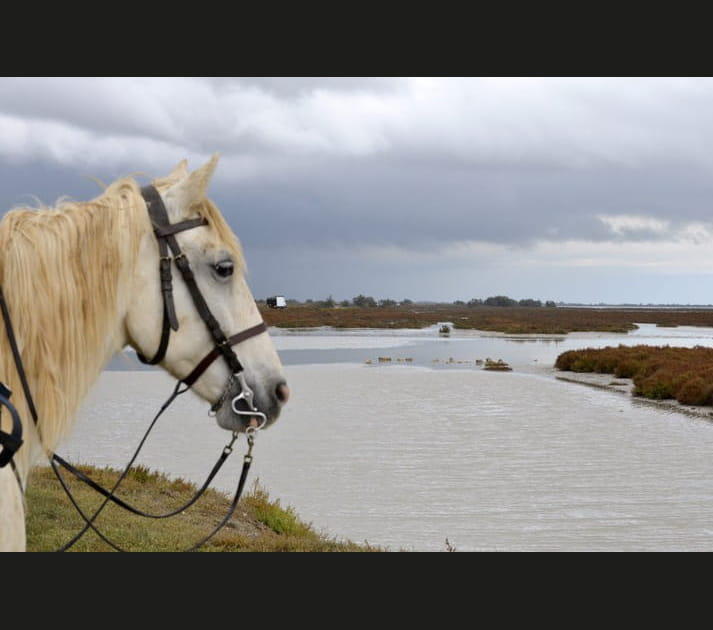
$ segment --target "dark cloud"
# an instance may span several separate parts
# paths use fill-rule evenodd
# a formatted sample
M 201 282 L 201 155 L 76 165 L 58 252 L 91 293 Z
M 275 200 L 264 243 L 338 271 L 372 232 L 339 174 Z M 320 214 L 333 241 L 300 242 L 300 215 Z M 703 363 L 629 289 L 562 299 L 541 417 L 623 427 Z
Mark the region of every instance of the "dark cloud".
M 651 269 L 684 273 L 675 256 L 686 256 L 685 241 L 703 247 L 711 241 L 713 186 L 710 146 L 713 140 L 713 79 L 524 78 L 404 79 L 384 77 L 297 77 L 7 78 L 0 79 L 0 202 L 3 210 L 38 199 L 50 204 L 63 195 L 86 200 L 99 191 L 89 174 L 107 182 L 136 171 L 162 176 L 186 156 L 194 169 L 216 150 L 223 155 L 210 192 L 245 246 L 257 295 L 270 293 L 284 281 L 297 297 L 352 296 L 361 292 L 414 298 L 478 296 L 478 286 L 523 291 L 519 297 L 568 298 L 553 291 L 553 282 L 586 278 L 596 302 L 607 283 L 595 280 L 614 254 L 620 269 L 635 274 L 649 261 Z M 569 262 L 557 256 L 558 248 L 576 258 L 578 241 L 587 255 Z M 675 248 L 669 252 L 671 267 L 662 267 L 657 256 L 663 246 Z M 636 285 L 649 291 L 657 284 L 649 276 Z M 615 247 L 631 245 L 628 259 Z M 700 256 L 689 263 L 702 274 Z M 535 255 L 528 269 L 518 265 Z
M 466 168 L 454 169 L 434 163 L 405 168 L 397 162 L 376 160 L 341 160 L 314 170 L 274 180 L 260 178 L 215 188 L 213 195 L 226 215 L 249 242 L 276 247 L 298 242 L 311 246 L 394 245 L 418 250 L 443 248 L 452 242 L 473 240 L 504 244 L 526 244 L 541 240 L 581 239 L 595 241 L 667 237 L 666 232 L 639 231 L 613 232 L 600 216 L 636 215 L 669 220 L 674 227 L 691 221 L 708 222 L 712 220 L 713 183 L 705 170 L 656 167 L 620 169 L 609 168 L 585 169 L 550 168 L 530 170 L 516 167 Z

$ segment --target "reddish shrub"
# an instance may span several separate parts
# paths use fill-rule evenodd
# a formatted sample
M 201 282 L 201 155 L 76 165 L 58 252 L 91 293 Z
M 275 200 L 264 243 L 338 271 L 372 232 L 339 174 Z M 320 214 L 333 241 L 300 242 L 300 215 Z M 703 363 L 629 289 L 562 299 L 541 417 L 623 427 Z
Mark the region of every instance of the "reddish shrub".
M 676 395 L 676 400 L 682 404 L 700 406 L 711 404 L 711 395 L 713 388 L 710 382 L 705 381 L 699 377 L 694 377 L 683 384 L 678 391 Z
M 713 404 L 713 348 L 700 346 L 692 348 L 679 348 L 667 346 L 625 346 L 621 345 L 617 348 L 609 347 L 598 349 L 587 349 L 566 352 L 567 356 L 560 364 L 559 358 L 555 365 L 560 369 L 595 372 L 611 373 L 620 378 L 632 378 L 634 383 L 634 395 L 657 399 L 675 398 L 684 404 L 697 405 L 706 405 Z

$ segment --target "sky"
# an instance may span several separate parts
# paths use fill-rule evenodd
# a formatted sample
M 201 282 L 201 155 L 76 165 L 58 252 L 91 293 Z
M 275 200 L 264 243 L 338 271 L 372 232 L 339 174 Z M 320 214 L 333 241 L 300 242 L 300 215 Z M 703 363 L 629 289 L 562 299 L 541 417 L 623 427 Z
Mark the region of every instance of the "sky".
M 61 198 L 90 199 L 100 192 L 94 177 L 106 183 L 135 172 L 160 178 L 186 157 L 192 170 L 218 152 L 221 158 L 208 192 L 243 244 L 248 266 L 248 282 L 257 300 L 276 294 L 299 300 L 349 300 L 360 294 L 382 299 L 449 302 L 498 295 L 585 304 L 713 304 L 713 78 L 672 77 L 0 77 L 0 213 L 20 205 L 53 204 Z

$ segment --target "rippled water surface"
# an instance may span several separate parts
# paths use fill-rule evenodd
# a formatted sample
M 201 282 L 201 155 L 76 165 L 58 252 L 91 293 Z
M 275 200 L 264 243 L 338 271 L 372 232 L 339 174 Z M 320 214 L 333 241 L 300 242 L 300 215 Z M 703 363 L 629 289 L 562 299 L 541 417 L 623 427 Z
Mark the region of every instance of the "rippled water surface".
M 471 332 L 440 339 L 433 331 L 316 331 L 309 333 L 276 332 L 273 338 L 285 365 L 293 395 L 278 424 L 258 436 L 251 479 L 259 479 L 273 497 L 294 508 L 300 517 L 333 536 L 400 549 L 442 552 L 447 541 L 459 551 L 493 550 L 713 550 L 713 423 L 640 403 L 626 395 L 558 381 L 551 366 L 559 352 L 576 347 L 642 343 L 657 345 L 712 345 L 713 330 L 698 328 L 664 329 L 646 326 L 629 335 L 586 334 L 541 338 L 508 338 Z M 154 413 L 173 388 L 173 380 L 161 371 L 105 371 L 84 407 L 74 434 L 59 452 L 74 461 L 121 466 L 128 460 Z M 189 393 L 180 398 L 159 422 L 139 460 L 154 469 L 202 483 L 229 437 L 206 415 L 206 404 Z M 219 488 L 231 493 L 238 478 L 243 442 L 215 482 Z M 474 361 L 489 356 L 510 362 L 513 372 L 484 372 Z M 391 363 L 378 363 L 378 357 L 391 357 Z

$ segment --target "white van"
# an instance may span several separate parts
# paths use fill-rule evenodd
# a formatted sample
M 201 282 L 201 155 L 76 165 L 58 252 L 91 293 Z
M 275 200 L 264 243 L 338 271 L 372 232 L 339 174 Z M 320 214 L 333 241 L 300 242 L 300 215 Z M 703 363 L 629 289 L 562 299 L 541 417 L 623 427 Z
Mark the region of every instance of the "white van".
M 287 305 L 284 296 L 275 296 L 267 298 L 266 302 L 269 307 L 274 308 L 286 308 Z

